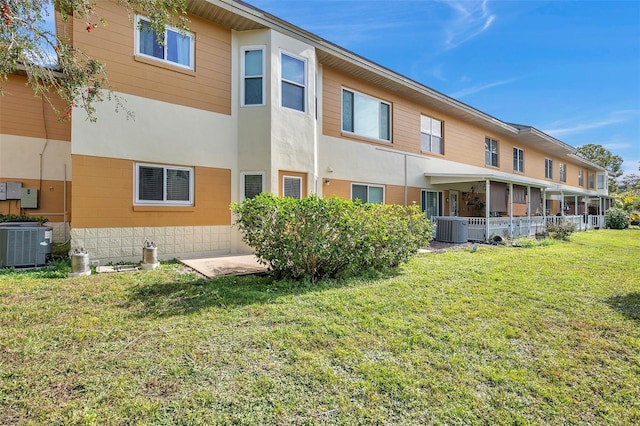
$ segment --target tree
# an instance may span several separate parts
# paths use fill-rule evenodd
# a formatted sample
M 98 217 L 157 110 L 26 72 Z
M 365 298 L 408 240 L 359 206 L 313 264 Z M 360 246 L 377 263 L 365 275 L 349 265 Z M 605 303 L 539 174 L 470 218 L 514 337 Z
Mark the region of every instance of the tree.
M 36 96 L 42 96 L 62 119 L 69 119 L 74 106 L 83 108 L 90 120 L 96 121 L 94 103 L 115 97 L 109 85 L 105 66 L 97 60 L 90 57 L 72 45 L 70 41 L 61 34 L 57 34 L 54 28 L 46 23 L 47 18 L 51 21 L 51 9 L 52 1 L 58 18 L 65 22 L 75 18 L 74 25 L 82 25 L 89 32 L 107 24 L 106 20 L 99 16 L 93 0 L 0 0 L 0 95 L 4 95 L 3 85 L 11 74 L 21 73 L 25 75 Z M 164 32 L 166 25 L 171 24 L 182 30 L 187 31 L 186 0 L 118 0 L 118 4 L 126 9 L 131 18 L 137 10 L 143 12 L 148 18 L 152 28 L 159 37 L 158 42 L 165 43 L 160 37 Z M 59 96 L 66 105 L 66 109 L 61 111 L 55 108 L 51 96 Z M 122 106 L 116 96 L 117 106 Z
M 627 191 L 637 192 L 640 193 L 640 175 L 634 174 L 636 173 L 632 173 L 623 176 L 620 180 L 620 188 Z
M 623 174 L 622 165 L 623 161 L 622 157 L 615 155 L 601 145 L 593 144 L 589 144 L 576 148 L 577 154 L 586 159 L 594 163 L 603 167 L 613 174 L 613 178 L 609 177 L 609 192 L 616 192 L 618 187 L 617 184 L 616 179 Z

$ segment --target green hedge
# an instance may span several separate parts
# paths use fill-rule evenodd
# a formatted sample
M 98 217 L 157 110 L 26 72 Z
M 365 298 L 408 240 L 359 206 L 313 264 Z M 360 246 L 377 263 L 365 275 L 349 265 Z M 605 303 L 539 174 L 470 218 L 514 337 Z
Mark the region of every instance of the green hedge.
M 9 222 L 37 222 L 41 224 L 45 223 L 49 220 L 43 217 L 29 216 L 12 214 L 3 215 L 5 214 L 0 214 L 0 223 Z
M 372 270 L 383 270 L 395 267 L 409 259 L 419 248 L 427 245 L 431 239 L 432 229 L 428 220 L 417 206 L 406 207 L 395 205 L 366 204 L 335 198 L 324 199 L 312 196 L 299 200 L 287 197 L 279 198 L 269 194 L 261 194 L 257 197 L 232 204 L 231 208 L 236 217 L 235 225 L 243 232 L 243 241 L 255 250 L 255 254 L 278 278 L 307 279 L 314 281 L 318 278 L 359 275 Z

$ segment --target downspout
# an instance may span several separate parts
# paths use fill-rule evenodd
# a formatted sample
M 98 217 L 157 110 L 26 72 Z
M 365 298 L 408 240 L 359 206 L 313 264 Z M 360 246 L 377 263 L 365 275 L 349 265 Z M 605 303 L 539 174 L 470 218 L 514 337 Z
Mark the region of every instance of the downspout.
M 407 155 L 404 155 L 404 206 L 406 207 L 408 203 L 408 180 L 407 173 L 408 175 L 407 168 Z
M 63 192 L 63 218 L 64 236 L 64 240 L 66 243 L 67 239 L 67 165 L 65 162 L 64 167 Z

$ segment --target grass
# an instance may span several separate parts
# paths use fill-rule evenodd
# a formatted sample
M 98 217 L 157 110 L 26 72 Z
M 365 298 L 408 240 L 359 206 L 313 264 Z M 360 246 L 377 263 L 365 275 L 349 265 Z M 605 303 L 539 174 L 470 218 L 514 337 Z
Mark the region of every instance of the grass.
M 476 252 L 465 250 L 419 255 L 394 275 L 374 279 L 320 282 L 316 285 L 274 282 L 265 277 L 233 277 L 206 281 L 169 264 L 156 271 L 70 278 L 56 271 L 0 274 L 0 424 L 156 424 L 161 425 L 230 424 L 636 424 L 640 423 L 640 230 L 600 231 L 574 234 L 571 241 L 529 248 L 480 246 Z

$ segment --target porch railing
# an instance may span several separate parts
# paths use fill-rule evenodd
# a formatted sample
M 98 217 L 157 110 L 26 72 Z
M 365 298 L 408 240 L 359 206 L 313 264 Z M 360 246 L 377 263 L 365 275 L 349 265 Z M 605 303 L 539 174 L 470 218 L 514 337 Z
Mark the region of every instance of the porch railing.
M 546 218 L 539 216 L 529 218 L 525 217 L 515 217 L 511 218 L 507 217 L 490 218 L 468 217 L 469 224 L 468 229 L 469 237 L 469 241 L 488 241 L 492 236 L 497 235 L 504 237 L 516 238 L 522 236 L 531 236 L 545 232 L 547 223 L 559 223 L 564 220 L 575 224 L 577 231 L 583 231 L 591 229 L 605 228 L 605 222 L 604 215 L 571 215 L 569 216 L 547 216 Z M 438 217 L 435 216 L 431 218 L 432 223 L 437 227 Z

